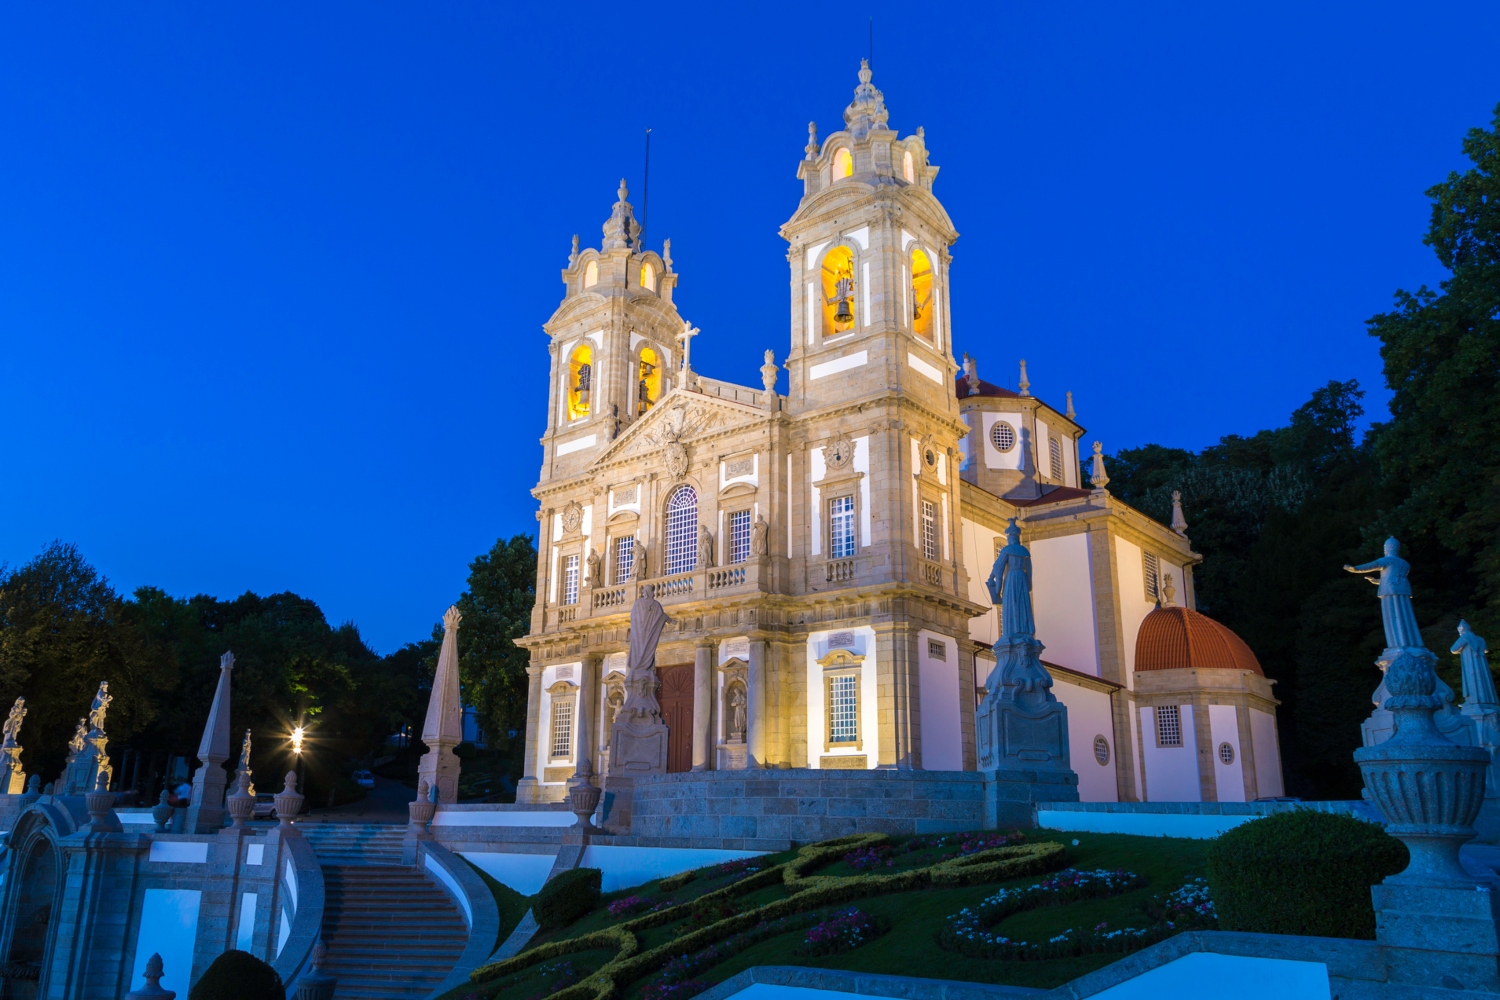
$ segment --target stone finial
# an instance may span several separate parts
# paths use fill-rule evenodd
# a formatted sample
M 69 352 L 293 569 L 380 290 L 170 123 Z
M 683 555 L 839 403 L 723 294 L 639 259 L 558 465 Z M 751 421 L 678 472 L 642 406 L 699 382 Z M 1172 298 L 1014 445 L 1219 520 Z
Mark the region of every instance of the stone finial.
M 663 240 L 663 251 L 662 258 L 664 267 L 667 272 L 671 271 L 673 265 L 673 261 L 671 255 L 671 241 L 670 238 Z
M 762 375 L 764 391 L 769 394 L 774 394 L 780 370 L 774 359 L 774 352 L 769 349 L 764 352 L 764 363 L 760 369 Z
M 865 138 L 872 129 L 885 128 L 888 118 L 888 112 L 884 104 L 882 93 L 871 84 L 872 74 L 868 59 L 862 59 L 859 74 L 859 84 L 854 91 L 854 99 L 844 112 L 844 119 L 848 130 L 856 140 Z
M 162 988 L 159 983 L 164 974 L 163 961 L 159 953 L 154 953 L 147 961 L 142 975 L 145 982 L 141 988 L 126 994 L 125 1000 L 174 1000 L 176 993 Z
M 297 792 L 297 777 L 295 771 L 288 771 L 284 777 L 284 786 L 282 791 L 274 796 L 274 803 L 280 828 L 284 831 L 291 827 L 293 818 L 300 813 L 305 797 Z
M 1172 573 L 1168 572 L 1163 574 L 1162 593 L 1162 605 L 1168 607 L 1175 606 L 1175 601 L 1176 589 L 1174 581 L 1174 577 Z
M 607 253 L 613 250 L 628 248 L 637 229 L 632 207 L 627 200 L 628 189 L 624 178 L 621 178 L 618 190 L 618 200 L 614 205 L 610 217 L 603 226 L 604 239 L 600 249 Z
M 323 966 L 326 962 L 327 950 L 326 946 L 320 938 L 315 944 L 310 955 L 308 970 L 296 980 L 294 987 L 287 994 L 290 1000 L 332 1000 L 338 979 L 323 972 Z
M 573 234 L 571 242 L 571 249 L 569 257 L 569 268 L 575 266 L 579 255 L 579 234 Z
M 1027 372 L 1027 365 L 1025 359 L 1020 359 L 1020 375 L 1018 385 L 1019 395 L 1023 397 L 1028 397 L 1031 395 L 1029 391 L 1030 384 Z
M 443 622 L 445 633 L 457 630 L 461 624 L 462 614 L 455 606 L 451 606 L 443 615 Z
M 156 832 L 166 832 L 168 825 L 175 813 L 175 809 L 169 801 L 170 789 L 163 787 L 158 803 L 152 808 L 151 813 L 156 825 Z
M 99 832 L 119 832 L 122 828 L 118 819 L 114 814 L 115 794 L 109 790 L 111 773 L 101 766 L 97 773 L 91 787 L 84 796 L 86 809 L 91 819 L 90 829 Z
M 618 200 L 621 202 L 625 202 L 628 196 L 628 190 L 625 178 L 622 177 L 617 191 Z
M 1110 480 L 1105 469 L 1104 459 L 1101 442 L 1095 441 L 1092 445 L 1092 469 L 1090 477 L 1091 485 L 1097 490 L 1105 490 Z
M 917 138 L 921 140 L 925 141 L 925 128 L 921 126 L 918 126 L 915 133 Z
M 22 807 L 26 808 L 40 798 L 42 793 L 40 776 L 33 774 L 28 780 L 26 791 L 22 800 Z
M 1076 420 L 1076 413 L 1074 408 L 1073 395 L 1071 391 L 1066 391 L 1066 409 L 1065 416 L 1070 420 Z
M 460 763 L 451 749 L 463 740 L 463 708 L 461 700 L 457 638 L 462 616 L 455 606 L 451 606 L 443 616 L 444 632 L 421 736 L 428 749 L 419 762 L 419 776 L 435 788 L 441 786 L 444 798 L 450 801 L 456 800 Z
M 1185 533 L 1187 526 L 1181 503 L 1181 493 L 1178 489 L 1171 492 L 1172 502 L 1172 517 L 1170 526 L 1172 530 L 1180 536 L 1186 537 Z
M 819 151 L 820 147 L 817 136 L 817 126 L 815 121 L 808 122 L 808 142 L 805 148 L 806 159 L 815 159 Z
M 977 374 L 977 361 L 967 353 L 963 354 L 963 365 L 966 388 L 969 395 L 977 395 L 980 390 L 980 380 Z

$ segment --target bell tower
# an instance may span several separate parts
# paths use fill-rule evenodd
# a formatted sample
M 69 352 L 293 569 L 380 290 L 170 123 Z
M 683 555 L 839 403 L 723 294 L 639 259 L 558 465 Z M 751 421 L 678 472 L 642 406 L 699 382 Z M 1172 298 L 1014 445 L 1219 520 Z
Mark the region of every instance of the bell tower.
M 562 276 L 565 292 L 562 303 L 543 327 L 550 339 L 551 377 L 542 480 L 578 474 L 598 452 L 667 393 L 677 375 L 677 341 L 684 324 L 672 301 L 678 276 L 672 269 L 669 240 L 660 255 L 641 246 L 640 231 L 622 178 L 612 213 L 604 225 L 601 247 L 580 249 L 577 235 Z
M 930 165 L 922 129 L 904 139 L 888 126 L 883 94 L 872 85 L 869 64 L 863 61 L 853 101 L 844 111 L 845 128 L 818 141 L 814 124 L 798 172 L 805 191 L 797 210 L 780 231 L 789 244 L 792 343 L 788 364 L 791 409 L 795 412 L 898 390 L 948 412 L 956 369 L 951 350 L 947 292 L 949 248 L 958 235 L 931 187 L 939 168 Z

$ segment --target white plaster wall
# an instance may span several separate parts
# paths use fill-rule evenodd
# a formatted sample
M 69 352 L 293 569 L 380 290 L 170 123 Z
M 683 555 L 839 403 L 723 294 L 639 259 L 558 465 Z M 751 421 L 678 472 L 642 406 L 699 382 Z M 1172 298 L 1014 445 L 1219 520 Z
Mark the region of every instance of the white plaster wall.
M 1271 714 L 1252 708 L 1249 712 L 1250 725 L 1255 762 L 1255 769 L 1259 798 L 1270 798 L 1284 795 L 1281 765 L 1274 718 Z
M 1045 646 L 1044 659 L 1083 673 L 1100 676 L 1100 669 L 1094 613 L 1093 583 L 1087 533 L 1069 535 L 1036 540 L 1030 544 L 1033 569 L 1033 602 L 1038 638 Z
M 1036 420 L 1036 452 L 1038 469 L 1039 473 L 1045 471 L 1046 476 L 1050 478 L 1054 473 L 1051 467 L 1050 444 L 1050 436 L 1049 429 L 1046 423 L 1040 420 Z
M 1021 461 L 1024 453 L 1025 441 L 1022 436 L 1021 414 L 984 412 L 982 434 L 983 442 L 982 447 L 986 466 L 991 469 L 1022 469 Z M 991 427 L 999 420 L 1010 424 L 1016 435 L 1017 443 L 1007 452 L 1000 452 L 994 447 L 991 435 Z
M 859 733 L 862 749 L 838 749 L 827 751 L 823 749 L 826 744 L 823 669 L 816 661 L 827 654 L 829 630 L 810 633 L 806 642 L 807 685 L 808 767 L 819 769 L 821 756 L 866 755 L 868 769 L 876 768 L 879 755 L 879 725 L 875 635 L 873 627 L 861 626 L 856 628 L 835 630 L 852 632 L 855 636 L 852 652 L 863 655 L 860 692 L 861 705 Z
M 1116 545 L 1117 585 L 1122 618 L 1127 687 L 1133 688 L 1136 643 L 1140 626 L 1145 616 L 1155 609 L 1155 604 L 1145 599 L 1142 549 L 1138 546 L 1118 536 L 1114 540 Z M 1154 743 L 1154 736 L 1149 735 L 1150 741 Z
M 1239 737 L 1236 707 L 1232 705 L 1208 705 L 1212 745 L 1210 749 L 1215 773 L 1218 802 L 1244 802 L 1246 796 L 1244 784 L 1243 767 Z M 1234 760 L 1230 765 L 1223 764 L 1217 751 L 1221 743 L 1228 743 L 1234 750 Z
M 555 854 L 530 854 L 462 851 L 458 853 L 497 881 L 527 896 L 533 895 L 541 889 L 555 862 Z
M 918 632 L 918 645 L 922 766 L 927 770 L 963 770 L 962 740 L 960 723 L 961 703 L 957 644 L 951 637 L 926 630 Z M 945 660 L 931 658 L 928 649 L 929 640 L 941 642 L 945 650 Z
M 711 865 L 744 858 L 761 856 L 764 852 L 711 849 L 634 847 L 609 845 L 589 845 L 584 851 L 580 866 L 601 869 L 603 892 L 609 892 L 640 885 L 648 881 Z
M 969 598 L 990 609 L 984 614 L 969 620 L 970 637 L 975 640 L 993 644 L 999 636 L 998 610 L 992 606 L 985 582 L 993 565 L 995 540 L 999 537 L 997 533 L 968 519 L 961 521 L 962 559 L 968 571 Z
M 1155 710 L 1150 706 L 1140 708 L 1141 741 L 1146 775 L 1148 800 L 1157 802 L 1168 801 L 1193 802 L 1201 801 L 1201 789 L 1198 776 L 1196 740 L 1192 705 L 1181 705 L 1180 712 L 1183 745 L 1179 747 L 1161 747 L 1157 745 Z
M 186 997 L 189 989 L 202 891 L 195 889 L 167 889 L 151 888 L 144 891 L 131 983 L 141 983 L 146 964 L 152 955 L 158 953 L 162 956 L 164 973 L 160 982 L 163 989 L 172 990 L 179 996 Z
M 1078 787 L 1080 799 L 1086 802 L 1118 802 L 1118 792 L 1115 774 L 1115 751 L 1110 698 L 1108 694 L 1070 683 L 1063 677 L 1054 676 L 1053 694 L 1067 707 L 1071 765 L 1079 779 Z M 1094 737 L 1102 735 L 1110 745 L 1110 761 L 1105 765 L 1099 765 L 1094 753 Z
M 576 661 L 572 663 L 555 664 L 544 668 L 542 676 L 540 715 L 538 721 L 538 732 L 536 774 L 539 783 L 561 786 L 562 782 L 543 782 L 544 768 L 550 766 L 570 766 L 573 762 L 573 757 L 552 761 L 550 757 L 552 729 L 551 695 L 548 690 L 558 679 L 558 668 L 572 667 L 571 683 L 577 685 L 581 677 L 582 662 Z M 570 744 L 576 755 L 577 739 L 576 732 L 580 709 L 575 701 L 574 724 L 574 736 Z
M 1064 470 L 1065 476 L 1064 485 L 1075 488 L 1079 486 L 1078 473 L 1078 456 L 1076 440 L 1063 435 L 1062 447 L 1064 462 Z

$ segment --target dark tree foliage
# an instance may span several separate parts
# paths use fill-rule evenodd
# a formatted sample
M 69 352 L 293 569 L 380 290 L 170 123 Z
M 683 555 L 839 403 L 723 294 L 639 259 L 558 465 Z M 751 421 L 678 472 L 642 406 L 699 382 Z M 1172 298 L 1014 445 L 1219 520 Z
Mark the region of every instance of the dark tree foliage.
M 467 587 L 456 603 L 463 616 L 459 637 L 461 684 L 465 703 L 474 705 L 487 731 L 497 737 L 510 729 L 523 727 L 527 710 L 529 653 L 513 643 L 529 632 L 534 601 L 537 553 L 531 536 L 520 534 L 497 541 L 490 551 L 471 561 Z M 435 670 L 436 649 L 433 645 L 427 677 Z M 434 627 L 433 639 L 441 639 L 441 625 Z

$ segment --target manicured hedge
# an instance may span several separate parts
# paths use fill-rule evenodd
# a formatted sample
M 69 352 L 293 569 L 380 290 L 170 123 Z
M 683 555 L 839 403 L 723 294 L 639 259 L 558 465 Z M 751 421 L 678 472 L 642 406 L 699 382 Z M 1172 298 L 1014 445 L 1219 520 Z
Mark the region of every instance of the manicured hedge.
M 598 903 L 601 895 L 602 871 L 596 868 L 577 868 L 560 873 L 548 881 L 537 894 L 532 903 L 532 912 L 542 931 L 564 926 L 593 909 Z
M 213 961 L 190 991 L 188 1000 L 285 1000 L 285 990 L 279 975 L 270 965 L 246 952 L 238 950 L 230 950 L 221 954 Z
M 1408 849 L 1377 825 L 1346 815 L 1300 809 L 1241 824 L 1220 836 L 1208 849 L 1207 876 L 1221 930 L 1333 937 L 1374 939 L 1376 926 L 1370 887 L 1407 867 Z

